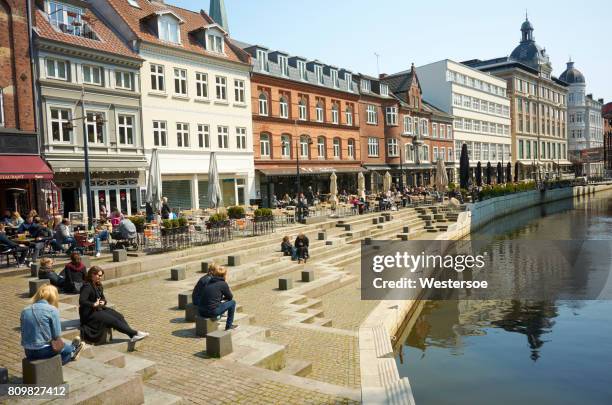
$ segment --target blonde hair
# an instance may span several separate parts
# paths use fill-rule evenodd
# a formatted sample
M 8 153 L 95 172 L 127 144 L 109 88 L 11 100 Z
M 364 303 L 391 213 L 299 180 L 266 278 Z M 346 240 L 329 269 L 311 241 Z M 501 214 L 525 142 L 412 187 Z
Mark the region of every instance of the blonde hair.
M 39 288 L 34 296 L 32 297 L 31 302 L 35 303 L 41 300 L 46 300 L 49 304 L 58 308 L 59 304 L 58 291 L 56 287 L 50 284 L 45 284 Z
M 53 259 L 49 257 L 45 257 L 40 260 L 40 266 L 43 267 L 51 267 L 54 263 Z
M 225 278 L 225 277 L 227 273 L 227 269 L 225 267 L 212 263 L 209 267 L 209 271 L 212 276 Z

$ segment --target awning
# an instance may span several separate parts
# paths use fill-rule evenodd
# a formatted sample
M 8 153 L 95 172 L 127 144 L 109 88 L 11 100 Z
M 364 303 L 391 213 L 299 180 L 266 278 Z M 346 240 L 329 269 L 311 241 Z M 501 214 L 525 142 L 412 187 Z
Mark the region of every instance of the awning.
M 147 167 L 147 162 L 144 160 L 124 161 L 116 159 L 117 160 L 98 160 L 90 159 L 89 167 L 91 172 L 131 172 L 144 171 Z M 50 159 L 49 162 L 56 173 L 84 173 L 84 160 L 68 160 Z
M 53 172 L 51 169 L 41 157 L 34 155 L 0 155 L 0 180 L 27 180 L 31 179 L 42 180 L 49 180 L 53 179 Z
M 300 167 L 300 175 L 314 175 L 331 174 L 332 172 L 339 173 L 357 173 L 366 171 L 362 167 L 358 166 L 352 167 Z M 268 168 L 256 169 L 261 173 L 267 176 L 296 176 L 296 168 L 289 168 L 285 167 L 283 168 Z
M 385 164 L 364 164 L 363 166 L 367 169 L 371 171 L 376 171 L 380 170 L 380 171 L 384 170 L 386 170 L 384 171 L 393 169 L 389 166 Z

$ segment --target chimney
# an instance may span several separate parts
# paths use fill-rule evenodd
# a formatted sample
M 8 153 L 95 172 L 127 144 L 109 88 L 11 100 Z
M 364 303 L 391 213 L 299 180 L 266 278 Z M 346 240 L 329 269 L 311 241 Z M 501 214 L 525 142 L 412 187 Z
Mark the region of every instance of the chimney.
M 599 101 L 598 102 L 603 105 L 604 104 L 604 100 L 605 99 L 601 98 L 597 100 Z
M 383 79 L 388 76 L 386 73 L 380 73 L 379 75 L 379 79 Z

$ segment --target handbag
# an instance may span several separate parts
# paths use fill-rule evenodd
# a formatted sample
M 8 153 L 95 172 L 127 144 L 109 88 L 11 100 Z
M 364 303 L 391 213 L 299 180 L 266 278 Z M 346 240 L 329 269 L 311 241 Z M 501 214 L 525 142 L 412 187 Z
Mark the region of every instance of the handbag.
M 54 352 L 57 353 L 61 352 L 64 347 L 64 341 L 59 337 L 55 339 L 47 339 L 43 332 L 43 336 L 50 344 Z M 33 305 L 32 304 L 31 310 L 41 331 L 44 331 L 44 329 L 41 324 L 34 310 Z

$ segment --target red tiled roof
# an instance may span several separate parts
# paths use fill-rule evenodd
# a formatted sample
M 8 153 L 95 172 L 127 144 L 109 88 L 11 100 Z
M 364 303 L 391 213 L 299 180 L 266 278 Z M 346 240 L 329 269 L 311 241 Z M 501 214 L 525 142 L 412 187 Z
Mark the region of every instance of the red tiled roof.
M 88 8 L 86 15 L 91 17 L 88 24 L 95 33 L 99 40 L 90 39 L 62 32 L 56 27 L 51 24 L 48 19 L 46 13 L 37 8 L 35 15 L 35 25 L 37 34 L 42 38 L 67 44 L 96 50 L 108 53 L 134 58 L 141 59 L 135 52 L 131 51 L 125 43 L 118 37 Z
M 134 0 L 141 8 L 132 7 L 126 0 L 106 0 L 123 19 L 127 24 L 133 33 L 142 41 L 185 50 L 196 53 L 226 60 L 243 63 L 248 63 L 249 59 L 248 54 L 230 43 L 229 39 L 225 38 L 225 55 L 220 55 L 216 53 L 206 51 L 202 45 L 196 41 L 194 37 L 188 33 L 202 27 L 216 23 L 206 13 L 202 12 L 198 13 L 171 5 L 158 2 L 151 2 L 147 0 Z M 180 17 L 184 22 L 180 24 L 181 44 L 175 44 L 160 40 L 156 34 L 147 26 L 143 19 L 157 12 L 163 11 L 170 11 Z

